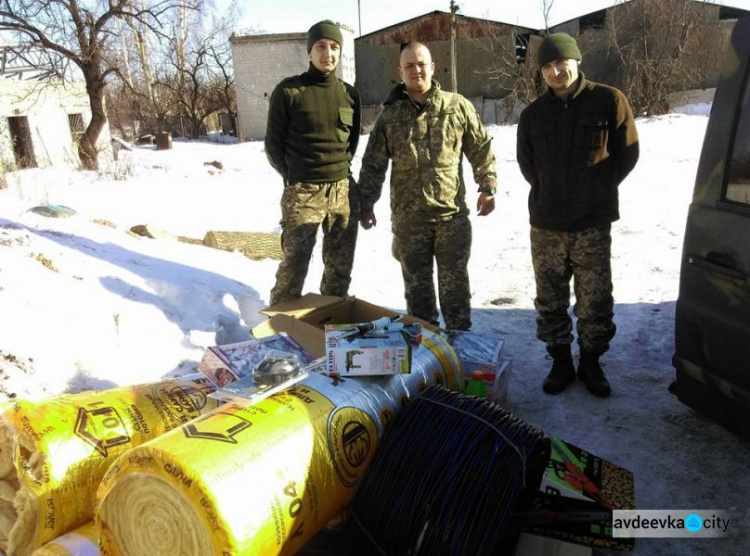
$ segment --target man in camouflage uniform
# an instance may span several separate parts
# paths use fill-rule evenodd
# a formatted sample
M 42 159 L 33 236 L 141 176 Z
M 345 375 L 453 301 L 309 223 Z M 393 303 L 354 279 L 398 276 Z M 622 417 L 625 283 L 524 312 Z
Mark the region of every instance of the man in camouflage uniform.
M 496 182 L 495 160 L 491 147 L 491 140 L 470 102 L 460 95 L 443 91 L 433 76 L 435 68 L 429 49 L 421 43 L 410 43 L 402 51 L 398 70 L 403 82 L 391 91 L 373 128 L 363 160 L 359 186 L 361 209 L 360 224 L 367 230 L 378 223 L 372 208 L 380 196 L 389 160 L 392 161 L 390 189 L 394 252 L 401 265 L 408 313 L 437 325 L 439 317 L 433 281 L 433 259 L 437 264 L 440 309 L 447 329 L 468 330 L 471 326 L 471 315 L 468 264 L 471 247 L 471 227 L 461 166 L 462 155 L 466 155 L 474 171 L 474 179 L 480 185 L 477 209 L 480 216 L 489 215 L 494 209 Z
M 552 394 L 560 393 L 577 378 L 571 352 L 572 320 L 568 313 L 570 302 L 570 279 L 574 278 L 576 328 L 580 350 L 578 376 L 593 395 L 605 397 L 612 391 L 599 362 L 615 333 L 610 256 L 611 246 L 611 223 L 619 218 L 618 186 L 634 167 L 639 157 L 638 139 L 631 107 L 623 93 L 614 88 L 588 81 L 578 69 L 581 55 L 575 40 L 564 32 L 545 37 L 538 51 L 538 64 L 549 89 L 522 112 L 517 131 L 517 157 L 522 173 L 531 186 L 529 201 L 532 258 L 536 281 L 537 337 L 546 343 L 553 365 L 543 384 L 543 391 Z
M 359 142 L 361 105 L 358 91 L 335 76 L 343 42 L 340 27 L 331 21 L 325 20 L 312 26 L 308 33 L 308 51 L 311 62 L 307 72 L 284 80 L 273 90 L 270 103 L 265 148 L 269 162 L 283 176 L 284 188 L 281 199 L 283 259 L 276 274 L 276 283 L 271 293 L 271 305 L 300 297 L 308 270 L 319 227 L 323 229 L 322 255 L 325 267 L 319 291 L 325 295 L 345 296 L 348 292 L 357 234 L 357 215 L 350 201 L 350 163 Z

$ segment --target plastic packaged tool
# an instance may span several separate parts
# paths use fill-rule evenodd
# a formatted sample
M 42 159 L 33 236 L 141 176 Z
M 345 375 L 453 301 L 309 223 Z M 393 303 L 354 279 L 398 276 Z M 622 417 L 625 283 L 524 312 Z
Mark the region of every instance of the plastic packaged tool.
M 290 388 L 308 376 L 308 369 L 302 363 L 297 354 L 273 349 L 267 352 L 248 375 L 220 388 L 209 396 L 222 400 L 247 405 L 256 403 L 276 393 Z

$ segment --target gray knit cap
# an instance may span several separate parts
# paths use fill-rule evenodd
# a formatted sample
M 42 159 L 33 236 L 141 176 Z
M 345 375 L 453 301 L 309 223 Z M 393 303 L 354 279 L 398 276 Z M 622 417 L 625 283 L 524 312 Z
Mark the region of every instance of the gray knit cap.
M 574 38 L 563 32 L 551 34 L 546 37 L 542 42 L 538 50 L 537 57 L 538 64 L 540 68 L 553 61 L 560 59 L 574 59 L 581 62 L 582 57 L 580 51 Z
M 343 47 L 343 37 L 339 26 L 334 22 L 330 20 L 324 20 L 315 24 L 309 29 L 308 34 L 307 51 L 310 52 L 313 46 L 318 40 L 326 38 L 336 41 L 339 45 Z

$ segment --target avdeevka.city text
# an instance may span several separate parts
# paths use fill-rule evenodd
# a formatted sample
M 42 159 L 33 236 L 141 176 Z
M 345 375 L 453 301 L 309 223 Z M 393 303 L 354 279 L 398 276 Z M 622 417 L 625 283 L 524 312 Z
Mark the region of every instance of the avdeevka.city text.
M 614 510 L 612 523 L 613 537 L 617 538 L 632 537 L 720 537 L 725 535 L 730 525 L 730 520 L 726 513 L 720 510 Z

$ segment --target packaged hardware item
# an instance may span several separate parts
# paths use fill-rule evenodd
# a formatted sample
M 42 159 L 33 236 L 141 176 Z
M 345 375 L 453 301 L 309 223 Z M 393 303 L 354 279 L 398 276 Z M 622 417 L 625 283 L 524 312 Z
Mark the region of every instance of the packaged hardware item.
M 308 366 L 303 366 L 298 355 L 278 350 L 270 350 L 255 367 L 252 373 L 219 389 L 209 396 L 225 401 L 230 401 L 240 404 L 250 404 L 255 403 L 271 395 L 284 390 L 293 386 L 308 376 Z M 320 364 L 313 361 L 312 366 Z
M 552 451 L 538 494 L 538 509 L 532 517 L 527 530 L 535 534 L 584 545 L 610 548 L 633 549 L 634 538 L 614 538 L 612 528 L 613 510 L 635 509 L 635 490 L 633 473 L 555 436 L 551 436 Z
M 325 332 L 328 369 L 330 373 L 345 376 L 364 376 L 409 373 L 411 369 L 411 356 L 412 346 L 418 344 L 421 340 L 422 327 L 419 323 L 406 325 L 389 316 L 377 320 L 363 323 L 326 325 Z
M 279 332 L 271 336 L 237 343 L 210 347 L 206 349 L 198 367 L 199 371 L 205 375 L 217 388 L 222 388 L 229 384 L 252 374 L 256 367 L 263 359 L 269 351 L 278 351 L 292 354 L 298 357 L 300 364 L 307 364 L 314 360 L 312 356 L 285 332 Z
M 512 369 L 512 359 L 503 353 L 504 341 L 500 336 L 463 331 L 455 331 L 448 334 L 448 341 L 458 357 L 463 371 L 464 377 L 468 380 L 473 372 L 482 371 L 487 390 L 487 399 L 498 404 L 502 404 L 506 401 L 509 381 Z

